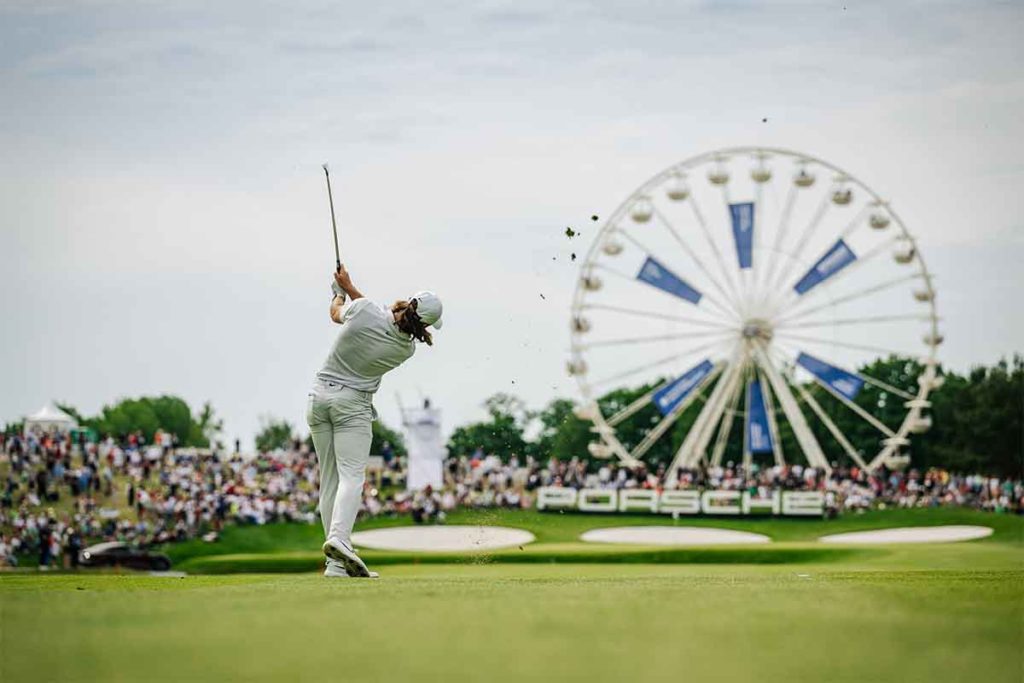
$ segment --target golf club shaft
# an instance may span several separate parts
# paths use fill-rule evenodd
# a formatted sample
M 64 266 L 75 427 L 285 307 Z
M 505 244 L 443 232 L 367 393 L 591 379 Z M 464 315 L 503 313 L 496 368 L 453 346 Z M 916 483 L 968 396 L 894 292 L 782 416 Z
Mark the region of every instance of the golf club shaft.
M 335 213 L 328 168 L 325 163 L 323 167 L 327 184 L 331 215 L 334 243 L 336 258 L 336 270 L 340 272 L 341 266 L 336 223 Z

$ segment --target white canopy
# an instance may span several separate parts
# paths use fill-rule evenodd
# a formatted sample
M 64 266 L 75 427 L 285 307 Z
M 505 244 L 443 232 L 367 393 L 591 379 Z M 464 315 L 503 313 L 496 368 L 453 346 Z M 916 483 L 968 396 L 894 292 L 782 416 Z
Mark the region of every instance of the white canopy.
M 77 427 L 77 421 L 71 416 L 54 405 L 49 404 L 25 418 L 24 429 L 26 433 L 33 431 L 68 431 Z

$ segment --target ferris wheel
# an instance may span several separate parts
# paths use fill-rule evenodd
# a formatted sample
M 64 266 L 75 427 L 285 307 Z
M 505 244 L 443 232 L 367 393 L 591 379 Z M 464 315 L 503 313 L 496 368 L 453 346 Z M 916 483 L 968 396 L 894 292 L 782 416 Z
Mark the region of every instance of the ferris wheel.
M 672 443 L 670 473 L 704 464 L 720 465 L 730 443 L 740 443 L 743 462 L 802 463 L 828 471 L 841 459 L 868 470 L 905 465 L 909 436 L 930 428 L 928 393 L 942 384 L 935 353 L 943 340 L 935 305 L 936 288 L 915 240 L 889 204 L 860 180 L 824 160 L 780 149 L 740 147 L 706 153 L 673 165 L 642 184 L 608 217 L 584 259 L 572 304 L 570 372 L 583 396 L 575 414 L 592 422 L 596 440 L 589 445 L 590 454 L 637 466 L 686 413 L 693 424 Z M 900 384 L 865 373 L 864 364 L 894 355 L 913 359 L 916 377 Z M 601 400 L 609 392 L 627 385 L 645 389 L 625 406 Z M 623 426 L 643 415 L 643 428 L 622 439 Z M 783 432 L 791 436 L 783 453 Z M 849 434 L 851 422 L 859 437 Z

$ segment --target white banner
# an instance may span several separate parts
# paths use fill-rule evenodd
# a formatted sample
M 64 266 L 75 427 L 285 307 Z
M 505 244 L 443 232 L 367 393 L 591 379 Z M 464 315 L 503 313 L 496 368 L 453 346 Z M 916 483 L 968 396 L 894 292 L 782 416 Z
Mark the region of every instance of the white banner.
M 643 512 L 658 514 L 689 515 L 770 515 L 793 516 L 824 516 L 824 493 L 817 491 L 771 491 L 766 498 L 753 495 L 748 491 L 722 490 L 670 490 L 659 491 L 648 489 L 577 489 L 561 487 L 542 487 L 537 490 L 537 510 L 573 510 L 610 513 Z

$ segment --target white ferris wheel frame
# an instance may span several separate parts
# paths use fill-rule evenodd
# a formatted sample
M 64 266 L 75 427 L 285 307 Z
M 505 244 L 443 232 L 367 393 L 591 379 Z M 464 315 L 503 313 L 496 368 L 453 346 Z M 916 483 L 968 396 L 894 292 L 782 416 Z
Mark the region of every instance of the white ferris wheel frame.
M 762 391 L 774 394 L 808 464 L 830 473 L 832 465 L 809 427 L 799 402 L 807 406 L 811 416 L 821 422 L 855 464 L 871 472 L 884 464 L 894 468 L 907 463 L 900 449 L 908 445 L 910 434 L 932 424 L 921 412 L 929 407 L 928 394 L 942 383 L 937 374 L 937 349 L 943 338 L 939 331 L 934 280 L 915 239 L 890 204 L 854 175 L 822 159 L 790 150 L 769 147 L 745 146 L 717 149 L 673 164 L 647 180 L 627 197 L 604 222 L 582 261 L 571 308 L 570 373 L 575 376 L 582 398 L 576 414 L 591 421 L 598 441 L 591 444 L 591 453 L 597 457 L 616 457 L 627 466 L 639 466 L 645 453 L 697 399 L 705 403 L 669 467 L 669 475 L 702 462 L 719 466 L 746 377 L 758 377 Z M 793 291 L 784 288 L 781 299 L 773 300 L 772 284 L 784 287 L 807 239 L 796 240 L 797 254 L 782 250 L 788 218 L 800 189 L 791 181 L 772 250 L 790 257 L 777 268 L 777 259 L 768 260 L 766 275 L 752 274 L 753 283 L 745 282 L 740 268 L 730 270 L 692 193 L 680 201 L 690 202 L 699 230 L 693 240 L 706 240 L 716 262 L 710 266 L 698 258 L 677 228 L 662 215 L 649 197 L 667 182 L 709 162 L 717 162 L 744 155 L 763 164 L 768 157 L 784 157 L 804 165 L 815 165 L 834 174 L 833 187 L 858 188 L 889 218 L 899 232 L 850 265 L 854 268 L 899 242 L 905 246 L 918 271 L 845 296 L 804 306 L 805 298 L 791 303 Z M 613 415 L 603 415 L 597 399 L 603 392 L 596 388 L 644 369 L 656 367 L 731 341 L 718 321 L 602 306 L 622 313 L 665 318 L 696 325 L 702 330 L 677 337 L 710 341 L 593 384 L 588 378 L 585 351 L 601 342 L 588 345 L 577 323 L 589 308 L 601 309 L 601 304 L 587 305 L 587 280 L 596 272 L 628 277 L 598 261 L 602 247 L 613 233 L 649 255 L 655 255 L 620 225 L 630 217 L 631 208 L 645 199 L 651 204 L 652 218 L 669 230 L 674 241 L 689 255 L 711 284 L 702 294 L 718 313 L 735 316 L 734 321 L 742 328 L 753 304 L 774 306 L 773 313 L 782 312 L 778 346 L 756 338 L 735 344 L 725 363 L 721 362 L 630 451 L 617 439 L 615 427 L 650 403 L 657 386 Z M 883 434 L 882 449 L 869 460 L 862 456 L 806 388 L 792 378 L 792 369 L 772 356 L 779 353 L 779 345 L 794 347 L 797 343 L 844 344 L 811 336 L 815 327 L 878 322 L 911 316 L 881 316 L 816 323 L 803 320 L 810 315 L 915 279 L 923 281 L 927 312 L 914 316 L 928 323 L 929 333 L 924 336 L 926 352 L 917 358 L 924 368 L 917 380 L 918 392 L 909 393 L 858 372 L 857 376 L 906 400 L 906 413 L 898 429 L 892 429 L 822 381 L 815 383 Z M 785 464 L 774 408 L 770 400 L 765 404 L 775 445 L 775 464 Z M 804 231 L 808 236 L 832 204 L 830 188 Z M 864 224 L 867 204 L 840 234 L 841 238 Z M 848 343 L 849 348 L 890 354 L 893 350 Z M 644 339 L 626 339 L 602 343 L 642 343 Z M 716 377 L 718 381 L 708 396 L 702 395 Z M 744 461 L 748 466 L 750 456 L 744 445 Z M 710 272 L 716 266 L 723 282 Z M 728 180 L 721 184 L 728 199 Z

